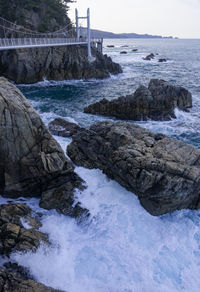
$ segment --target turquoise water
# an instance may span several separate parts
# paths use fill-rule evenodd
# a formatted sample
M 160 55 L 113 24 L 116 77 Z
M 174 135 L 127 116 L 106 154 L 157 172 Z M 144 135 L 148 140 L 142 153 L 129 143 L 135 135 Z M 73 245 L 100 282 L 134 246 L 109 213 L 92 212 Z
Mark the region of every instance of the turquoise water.
M 21 264 L 29 268 L 31 274 L 39 281 L 47 285 L 70 292 L 165 292 L 185 291 L 200 292 L 200 211 L 183 210 L 159 217 L 154 217 L 147 213 L 140 205 L 136 196 L 127 191 L 114 181 L 110 180 L 98 170 L 90 170 L 76 166 L 76 172 L 86 181 L 88 188 L 76 194 L 82 205 L 90 210 L 91 217 L 79 226 L 74 219 L 60 215 L 53 211 L 49 212 L 39 209 L 37 200 L 33 199 L 26 202 L 34 208 L 44 213 L 42 230 L 48 233 L 52 244 L 51 248 L 43 246 L 35 253 L 29 253 L 25 255 L 13 254 L 12 258 Z M 193 96 L 193 107 L 190 113 L 186 113 L 176 110 L 177 119 L 166 122 L 138 122 L 142 126 L 171 136 L 200 148 L 200 40 L 135 40 L 106 40 L 104 44 L 104 51 L 123 67 L 124 73 L 117 76 L 112 76 L 106 80 L 99 80 L 52 82 L 46 81 L 30 86 L 20 86 L 20 88 L 38 111 L 46 124 L 55 117 L 61 116 L 68 120 L 77 122 L 82 126 L 87 127 L 95 122 L 106 118 L 83 114 L 83 107 L 104 97 L 111 99 L 126 94 L 130 94 L 141 84 L 147 85 L 151 78 L 161 78 L 185 87 L 191 91 Z M 160 54 L 151 63 L 141 59 L 151 52 Z M 64 150 L 71 139 L 61 138 L 56 138 Z M 167 63 L 158 63 L 158 58 L 168 58 Z M 120 50 L 128 50 L 128 55 L 119 55 Z M 106 48 L 107 44 L 115 44 L 114 48 Z M 130 52 L 134 48 L 138 48 L 138 52 Z M 125 44 L 128 48 L 121 48 Z

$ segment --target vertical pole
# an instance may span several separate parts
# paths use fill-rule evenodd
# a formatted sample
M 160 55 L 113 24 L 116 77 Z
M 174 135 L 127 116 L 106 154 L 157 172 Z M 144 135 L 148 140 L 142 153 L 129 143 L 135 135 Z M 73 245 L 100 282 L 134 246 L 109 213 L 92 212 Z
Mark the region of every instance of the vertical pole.
M 78 11 L 79 10 L 75 9 L 76 23 L 76 33 L 77 41 L 79 41 L 80 34 L 79 31 L 79 22 Z
M 91 51 L 91 39 L 90 24 L 90 10 L 88 7 L 87 12 L 87 32 L 88 48 L 88 59 L 91 59 L 92 58 Z

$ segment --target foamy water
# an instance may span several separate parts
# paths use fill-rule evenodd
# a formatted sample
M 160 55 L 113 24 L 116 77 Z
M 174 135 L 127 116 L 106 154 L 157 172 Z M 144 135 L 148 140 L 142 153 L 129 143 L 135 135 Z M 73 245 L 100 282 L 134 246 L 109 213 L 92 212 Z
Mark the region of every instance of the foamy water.
M 91 214 L 90 218 L 78 226 L 74 219 L 51 212 L 43 217 L 41 231 L 48 233 L 52 244 L 51 248 L 43 246 L 35 253 L 19 254 L 13 254 L 12 259 L 29 268 L 31 273 L 39 281 L 47 285 L 67 291 L 98 292 L 125 292 L 195 291 L 199 291 L 200 283 L 199 275 L 200 267 L 200 212 L 186 210 L 159 217 L 154 217 L 147 213 L 140 205 L 136 196 L 127 191 L 114 181 L 110 180 L 98 170 L 89 170 L 82 168 L 76 168 L 76 172 L 87 182 L 88 188 L 83 192 L 77 195 L 83 206 L 89 209 Z
M 46 211 L 39 208 L 37 199 L 24 200 L 34 209 L 43 213 L 41 231 L 48 233 L 51 243 L 51 247 L 41 246 L 36 253 L 21 254 L 17 253 L 12 255 L 12 259 L 25 266 L 36 279 L 44 284 L 70 292 L 169 292 L 184 291 L 200 292 L 200 211 L 183 210 L 159 217 L 153 217 L 142 208 L 136 196 L 126 190 L 117 183 L 109 179 L 99 170 L 90 170 L 76 166 L 76 172 L 85 180 L 88 187 L 84 191 L 75 193 L 82 206 L 89 209 L 91 216 L 80 224 L 73 219 L 59 214 L 55 211 Z M 84 106 L 105 97 L 112 99 L 124 94 L 130 94 L 141 84 L 147 85 L 151 78 L 162 78 L 186 87 L 192 92 L 194 106 L 190 113 L 183 112 L 176 110 L 177 119 L 165 122 L 148 121 L 137 123 L 154 131 L 163 133 L 200 148 L 200 77 L 199 73 L 200 67 L 200 41 L 168 40 L 107 40 L 104 45 L 106 52 L 122 65 L 124 73 L 103 81 L 98 80 L 53 82 L 45 81 L 35 85 L 20 87 L 38 111 L 46 124 L 54 118 L 60 116 L 86 127 L 97 121 L 105 120 L 107 118 L 84 114 L 83 110 Z M 152 52 L 159 53 L 159 57 L 170 59 L 167 63 L 158 63 L 157 59 L 152 62 L 146 62 L 141 58 Z M 71 140 L 66 138 L 55 137 L 61 145 L 64 151 Z M 128 50 L 128 55 L 122 55 L 118 53 L 123 50 Z M 106 48 L 106 44 L 114 44 L 115 48 Z M 130 52 L 134 48 L 138 48 L 138 52 Z M 123 49 L 121 45 L 129 45 Z

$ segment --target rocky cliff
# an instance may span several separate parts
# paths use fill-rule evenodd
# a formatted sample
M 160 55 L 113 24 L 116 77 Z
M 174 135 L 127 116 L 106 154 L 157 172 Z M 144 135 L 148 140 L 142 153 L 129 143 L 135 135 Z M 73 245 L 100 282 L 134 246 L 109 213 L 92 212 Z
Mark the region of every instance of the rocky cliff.
M 0 193 L 4 196 L 15 198 L 21 196 L 31 197 L 36 196 L 41 197 L 40 206 L 47 209 L 55 209 L 65 214 L 77 217 L 81 212 L 78 205 L 73 207 L 74 192 L 76 188 L 81 188 L 82 180 L 74 171 L 74 167 L 64 154 L 60 146 L 54 138 L 50 134 L 39 116 L 19 90 L 4 78 L 0 78 Z
M 111 59 L 105 56 L 93 48 L 92 53 L 94 61 L 89 63 L 87 56 L 87 46 L 82 46 L 35 48 L 13 50 L 0 52 L 0 75 L 1 75 L 17 83 L 33 83 L 41 81 L 45 78 L 49 80 L 68 80 L 72 79 L 105 78 L 112 74 L 122 73 L 122 68 L 117 64 L 113 63 Z M 67 14 L 68 7 L 67 4 L 74 1 L 70 0 L 45 0 L 31 1 L 22 0 L 18 1 L 14 0 L 8 1 L 0 0 L 0 16 L 18 25 L 18 31 L 24 28 L 42 32 L 54 32 L 66 26 L 65 33 L 69 37 L 75 37 L 75 31 Z M 8 38 L 13 37 L 22 37 L 14 31 L 8 30 L 5 32 L 0 26 L 0 36 Z M 33 37 L 28 34 L 26 38 Z
M 28 49 L 24 49 L 5 51 L 0 51 L 0 75 L 1 75 L 19 84 L 22 83 L 34 83 L 41 81 L 45 78 L 49 80 L 66 80 L 77 79 L 100 78 L 105 78 L 110 76 L 110 74 L 117 74 L 122 72 L 120 65 L 112 62 L 111 58 L 98 52 L 94 47 L 91 54 L 96 58 L 93 62 L 88 62 L 87 51 L 87 46 L 69 46 L 67 47 L 63 47 Z
M 32 0 L 11 0 L 7 1 L 3 0 L 0 0 L 0 16 L 10 21 L 29 29 L 42 32 L 49 32 L 57 30 L 64 26 L 69 25 L 69 29 L 73 26 L 70 26 L 71 22 L 67 14 L 68 7 L 67 4 L 73 1 L 69 0 L 36 0 L 38 1 Z

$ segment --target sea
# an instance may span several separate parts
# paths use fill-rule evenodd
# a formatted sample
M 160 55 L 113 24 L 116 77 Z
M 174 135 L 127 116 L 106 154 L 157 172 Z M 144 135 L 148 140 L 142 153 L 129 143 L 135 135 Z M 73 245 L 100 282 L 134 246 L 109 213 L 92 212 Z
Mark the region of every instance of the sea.
M 173 292 L 177 291 L 200 292 L 200 210 L 183 210 L 157 217 L 151 216 L 140 204 L 137 197 L 109 178 L 98 169 L 91 170 L 81 167 L 76 167 L 75 171 L 83 178 L 87 186 L 86 190 L 76 192 L 76 200 L 80 201 L 82 206 L 89 209 L 91 216 L 80 223 L 74 219 L 57 213 L 55 210 L 47 211 L 39 208 L 37 198 L 23 200 L 35 210 L 43 213 L 41 231 L 49 235 L 51 246 L 42 245 L 36 252 L 20 253 L 13 253 L 10 259 L 29 269 L 31 275 L 38 281 L 46 285 L 68 292 Z M 111 100 L 122 95 L 131 94 L 142 84 L 147 86 L 151 78 L 163 79 L 186 88 L 193 94 L 193 107 L 188 113 L 175 109 L 176 118 L 166 122 L 150 121 L 141 121 L 136 124 L 154 131 L 162 133 L 196 147 L 200 149 L 200 40 L 168 39 L 106 39 L 104 43 L 104 52 L 123 67 L 123 73 L 100 81 L 95 79 L 64 81 L 57 82 L 44 80 L 36 84 L 30 85 L 18 85 L 20 89 L 39 113 L 46 125 L 56 117 L 61 117 L 87 128 L 94 123 L 108 118 L 83 113 L 83 107 L 104 98 Z M 70 138 L 55 137 L 65 152 L 67 145 L 71 142 Z M 150 53 L 154 53 L 156 58 L 151 61 L 146 61 L 142 59 Z M 159 63 L 158 58 L 166 58 L 167 62 Z M 6 199 L 0 198 L 0 203 L 5 203 Z M 125 50 L 128 54 L 119 54 Z M 108 48 L 108 44 L 115 47 Z

